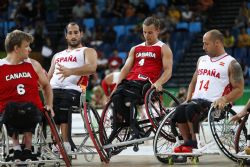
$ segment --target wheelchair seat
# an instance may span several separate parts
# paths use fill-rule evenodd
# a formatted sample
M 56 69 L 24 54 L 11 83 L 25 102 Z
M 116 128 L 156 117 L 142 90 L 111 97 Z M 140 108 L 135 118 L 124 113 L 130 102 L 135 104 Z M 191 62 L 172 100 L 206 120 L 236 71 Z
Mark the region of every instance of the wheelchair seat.
M 41 111 L 39 111 L 37 107 L 31 103 L 21 103 L 11 102 L 6 105 L 2 120 L 2 124 L 3 122 L 6 126 L 8 131 L 8 135 L 12 137 L 13 133 L 18 134 L 25 132 L 30 132 L 34 133 L 36 125 L 41 122 L 42 122 L 42 115 Z

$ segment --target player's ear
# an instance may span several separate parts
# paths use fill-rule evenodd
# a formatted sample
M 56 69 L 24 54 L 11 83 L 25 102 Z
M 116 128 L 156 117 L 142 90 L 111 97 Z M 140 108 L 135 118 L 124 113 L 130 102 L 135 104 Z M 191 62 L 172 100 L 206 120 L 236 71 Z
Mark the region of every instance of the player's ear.
M 16 45 L 14 46 L 14 50 L 16 53 L 19 47 L 18 46 L 18 45 Z

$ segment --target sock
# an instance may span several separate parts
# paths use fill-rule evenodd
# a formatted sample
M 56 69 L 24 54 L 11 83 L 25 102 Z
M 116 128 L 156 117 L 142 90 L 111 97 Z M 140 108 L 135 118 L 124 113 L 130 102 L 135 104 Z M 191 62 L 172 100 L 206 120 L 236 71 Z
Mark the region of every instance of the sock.
M 69 142 L 64 142 L 64 146 L 70 148 L 71 148 L 71 146 Z
M 21 151 L 22 150 L 20 145 L 17 145 L 12 148 L 15 150 L 20 150 Z
M 31 152 L 31 149 L 29 148 L 24 148 L 24 150 L 30 150 Z

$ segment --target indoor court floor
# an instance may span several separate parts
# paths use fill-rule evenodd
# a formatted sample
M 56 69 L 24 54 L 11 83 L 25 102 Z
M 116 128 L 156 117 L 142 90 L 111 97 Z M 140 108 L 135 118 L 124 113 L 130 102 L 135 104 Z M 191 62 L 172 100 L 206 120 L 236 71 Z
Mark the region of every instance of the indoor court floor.
M 81 155 L 80 157 L 79 155 L 78 160 L 73 160 L 73 166 L 78 167 L 82 166 L 87 167 L 138 167 L 156 167 L 175 166 L 183 166 L 212 167 L 235 167 L 240 166 L 232 161 L 231 161 L 226 158 L 222 155 L 207 155 L 200 157 L 200 161 L 197 165 L 193 165 L 189 160 L 187 163 L 176 163 L 173 165 L 164 164 L 160 162 L 152 155 L 119 155 L 111 158 L 110 162 L 107 164 L 100 162 L 99 157 L 95 156 L 92 162 L 86 162 Z

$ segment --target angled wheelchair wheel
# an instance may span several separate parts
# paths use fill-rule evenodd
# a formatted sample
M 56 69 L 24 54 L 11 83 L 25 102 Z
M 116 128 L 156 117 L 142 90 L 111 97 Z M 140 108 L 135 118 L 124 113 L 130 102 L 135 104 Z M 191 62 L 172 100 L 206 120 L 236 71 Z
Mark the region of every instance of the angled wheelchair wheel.
M 122 142 L 128 140 L 130 135 L 129 124 L 127 124 L 124 120 L 123 122 L 115 123 L 114 118 L 113 108 L 113 104 L 110 100 L 106 105 L 102 113 L 100 123 L 99 125 L 100 135 L 99 135 L 101 143 L 103 146 L 105 145 Z M 118 154 L 123 150 L 117 147 L 113 147 L 115 148 L 111 148 L 105 149 L 109 156 L 110 158 L 111 156 L 112 155 L 116 155 Z
M 41 153 L 41 149 L 44 144 L 45 146 L 45 139 L 44 135 L 43 131 L 44 133 L 42 126 L 39 124 L 37 124 L 35 129 L 35 133 L 33 137 L 32 145 L 34 146 L 34 153 L 37 154 L 37 153 Z
M 0 146 L 0 161 L 4 162 L 6 158 L 9 154 L 9 140 L 6 127 L 5 124 L 3 124 L 1 130 Z
M 47 120 L 51 130 L 52 134 L 55 138 L 56 142 L 59 147 L 60 152 L 67 167 L 70 167 L 71 166 L 71 162 L 69 157 L 66 152 L 65 148 L 63 144 L 63 140 L 62 139 L 60 135 L 59 137 L 59 133 L 53 118 L 50 113 L 51 112 L 45 111 L 44 110 L 44 114 L 46 119 Z
M 156 132 L 155 137 L 153 143 L 153 149 L 155 157 L 161 162 L 165 163 L 169 163 L 169 159 L 167 153 L 168 153 L 172 152 L 172 148 L 173 148 L 176 141 L 176 140 L 171 130 L 171 119 L 174 113 L 174 109 L 173 109 L 164 117 Z
M 224 153 L 223 154 L 231 160 L 236 162 L 239 160 L 238 159 L 235 154 L 240 151 L 244 151 L 242 149 L 244 148 L 244 144 L 242 141 L 237 151 L 235 145 L 236 134 L 239 128 L 239 123 L 235 124 L 236 123 L 229 122 L 230 117 L 231 117 L 237 113 L 235 111 L 231 109 L 231 107 L 226 106 L 223 110 L 219 110 L 214 108 L 215 107 L 211 107 L 209 111 L 208 118 L 210 129 L 213 137 L 220 150 Z M 246 127 L 241 127 L 244 129 L 246 130 Z
M 109 159 L 104 149 L 102 149 L 102 145 L 99 139 L 99 127 L 100 119 L 99 115 L 96 110 L 87 103 L 85 101 L 84 105 L 84 109 L 85 127 L 86 127 L 90 137 L 102 161 L 105 161 L 103 162 L 108 163 L 109 161 Z
M 155 88 L 152 88 L 147 91 L 147 92 L 144 99 L 146 111 L 148 117 L 152 125 L 155 129 L 158 127 L 159 127 L 161 121 L 165 115 L 169 113 L 172 108 L 170 105 L 170 103 L 172 103 L 176 106 L 180 104 L 176 97 L 169 92 L 165 89 L 164 88 L 161 92 L 157 92 Z
M 249 117 L 249 114 L 245 116 L 241 122 L 240 120 L 239 129 L 238 127 L 237 132 L 235 136 L 235 149 L 236 153 L 241 152 L 242 152 L 247 145 L 247 128 L 245 127 L 248 127 L 248 123 L 247 121 Z

